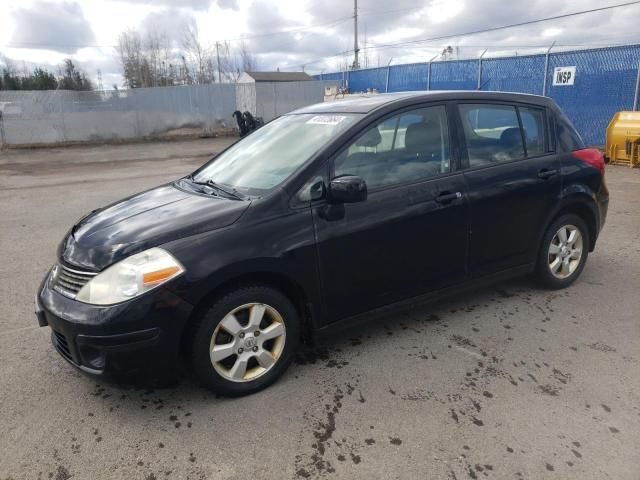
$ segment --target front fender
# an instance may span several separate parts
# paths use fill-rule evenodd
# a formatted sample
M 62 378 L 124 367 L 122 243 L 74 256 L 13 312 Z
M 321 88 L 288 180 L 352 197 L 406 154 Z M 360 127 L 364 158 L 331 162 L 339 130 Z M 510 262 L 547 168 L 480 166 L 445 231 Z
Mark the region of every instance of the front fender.
M 170 243 L 163 246 L 181 262 L 186 271 L 172 286 L 175 293 L 192 305 L 197 305 L 221 288 L 239 281 L 282 280 L 288 285 L 292 285 L 303 295 L 305 303 L 312 304 L 314 309 L 322 309 L 317 262 L 317 255 L 312 220 L 309 210 L 301 209 L 270 216 L 258 215 L 248 219 L 241 228 L 237 225 Z M 320 311 L 316 318 L 321 318 Z

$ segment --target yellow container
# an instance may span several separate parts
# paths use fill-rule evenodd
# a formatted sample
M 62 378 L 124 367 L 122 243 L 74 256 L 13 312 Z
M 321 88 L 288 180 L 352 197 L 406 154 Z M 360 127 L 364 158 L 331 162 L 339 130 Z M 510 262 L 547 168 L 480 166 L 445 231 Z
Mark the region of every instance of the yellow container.
M 606 137 L 606 153 L 609 163 L 634 167 L 640 167 L 640 111 L 623 111 L 615 113 L 607 128 Z

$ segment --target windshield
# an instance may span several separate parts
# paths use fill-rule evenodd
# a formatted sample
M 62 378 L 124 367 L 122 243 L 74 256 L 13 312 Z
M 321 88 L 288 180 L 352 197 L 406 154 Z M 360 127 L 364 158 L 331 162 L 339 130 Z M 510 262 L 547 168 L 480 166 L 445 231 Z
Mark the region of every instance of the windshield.
M 246 195 L 263 195 L 278 186 L 322 147 L 363 116 L 358 114 L 294 114 L 281 117 L 269 123 L 234 145 L 197 171 L 192 178 L 195 182 L 212 182 L 216 184 L 226 186 Z

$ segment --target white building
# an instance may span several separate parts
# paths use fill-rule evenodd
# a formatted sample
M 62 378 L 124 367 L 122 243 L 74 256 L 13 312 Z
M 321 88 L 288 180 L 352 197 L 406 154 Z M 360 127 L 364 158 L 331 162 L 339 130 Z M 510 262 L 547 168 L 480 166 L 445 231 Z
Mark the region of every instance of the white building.
M 237 83 L 252 83 L 275 82 L 294 82 L 315 80 L 305 72 L 243 72 L 240 76 Z

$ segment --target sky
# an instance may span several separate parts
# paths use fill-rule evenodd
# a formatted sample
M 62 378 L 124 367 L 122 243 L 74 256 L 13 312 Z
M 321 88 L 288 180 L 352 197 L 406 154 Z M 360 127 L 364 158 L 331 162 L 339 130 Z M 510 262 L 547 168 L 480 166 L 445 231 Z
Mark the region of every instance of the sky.
M 336 71 L 353 61 L 353 1 L 346 0 L 0 0 L 0 69 L 7 58 L 19 68 L 41 66 L 56 71 L 63 58 L 72 58 L 96 83 L 99 69 L 104 89 L 122 85 L 121 68 L 115 48 L 120 33 L 129 29 L 167 34 L 175 49 L 180 49 L 185 25 L 196 23 L 203 43 L 211 47 L 218 41 L 229 41 L 232 46 L 243 42 L 255 56 L 261 70 L 304 70 L 312 74 Z M 453 48 L 452 58 L 476 58 L 486 50 L 485 57 L 544 52 L 555 40 L 557 50 L 640 42 L 640 4 L 594 13 L 479 34 L 427 41 L 422 40 L 517 23 L 621 3 L 625 0 L 525 0 L 394 0 L 358 0 L 360 59 L 361 67 L 428 61 L 450 44 Z

